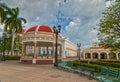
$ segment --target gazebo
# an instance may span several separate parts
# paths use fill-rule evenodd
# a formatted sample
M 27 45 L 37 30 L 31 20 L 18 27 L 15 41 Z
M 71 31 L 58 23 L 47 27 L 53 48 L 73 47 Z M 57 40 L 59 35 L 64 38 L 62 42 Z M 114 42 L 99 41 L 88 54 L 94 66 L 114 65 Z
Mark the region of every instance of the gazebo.
M 34 26 L 30 28 L 27 30 L 26 31 L 22 36 L 22 51 L 21 60 L 20 58 L 21 63 L 34 64 L 50 64 L 54 63 L 55 57 L 55 34 L 52 28 L 48 26 L 42 25 L 40 26 L 39 24 L 38 26 Z M 62 60 L 61 59 L 62 51 L 62 38 L 60 34 L 58 36 L 58 61 Z

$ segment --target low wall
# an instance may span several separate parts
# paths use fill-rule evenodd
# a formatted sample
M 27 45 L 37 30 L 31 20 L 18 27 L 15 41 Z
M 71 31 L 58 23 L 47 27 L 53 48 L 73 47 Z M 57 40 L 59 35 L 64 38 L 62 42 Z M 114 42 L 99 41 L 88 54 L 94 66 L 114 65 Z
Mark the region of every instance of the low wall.
M 42 64 L 40 65 L 47 64 L 53 64 L 54 63 L 54 59 L 20 59 L 20 62 L 24 64 Z M 58 59 L 58 62 L 62 61 L 60 60 L 62 59 Z

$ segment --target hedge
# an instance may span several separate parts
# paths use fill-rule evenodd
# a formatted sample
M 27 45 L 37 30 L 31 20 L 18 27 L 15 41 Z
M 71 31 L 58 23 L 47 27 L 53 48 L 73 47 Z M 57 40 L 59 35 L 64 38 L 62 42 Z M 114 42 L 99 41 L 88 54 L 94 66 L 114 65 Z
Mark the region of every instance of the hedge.
M 27 56 L 34 56 L 34 54 L 32 52 L 31 54 L 27 54 Z
M 5 56 L 5 60 L 20 60 L 20 56 Z
M 119 67 L 120 69 L 120 63 L 109 62 L 101 61 L 82 61 L 84 60 L 80 61 L 76 60 L 74 62 L 73 60 L 75 68 L 78 64 L 79 65 L 88 67 L 95 68 L 98 72 L 101 68 L 102 67 L 109 67 L 107 68 L 117 69 L 118 70 L 119 69 L 120 71 Z
M 99 65 L 95 65 L 86 63 L 75 61 L 73 61 L 73 65 L 76 69 L 77 66 L 83 66 L 93 68 L 97 71 L 95 72 L 100 72 L 101 66 Z

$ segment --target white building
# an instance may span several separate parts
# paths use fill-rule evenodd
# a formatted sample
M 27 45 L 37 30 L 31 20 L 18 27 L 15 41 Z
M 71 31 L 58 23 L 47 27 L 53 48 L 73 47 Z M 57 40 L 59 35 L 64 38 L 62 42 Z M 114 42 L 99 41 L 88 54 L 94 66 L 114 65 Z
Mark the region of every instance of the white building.
M 69 57 L 73 57 L 77 56 L 77 48 L 76 44 L 75 44 L 68 39 L 67 38 L 63 38 L 62 43 L 62 57 L 65 58 Z

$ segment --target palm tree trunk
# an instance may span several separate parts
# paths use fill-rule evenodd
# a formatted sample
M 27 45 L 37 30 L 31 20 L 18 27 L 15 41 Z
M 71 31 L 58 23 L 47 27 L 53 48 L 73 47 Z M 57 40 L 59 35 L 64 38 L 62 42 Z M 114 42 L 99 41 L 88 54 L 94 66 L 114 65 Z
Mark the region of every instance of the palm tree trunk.
M 11 56 L 14 55 L 14 44 L 15 34 L 15 30 L 14 28 L 12 32 L 12 36 L 11 49 Z

